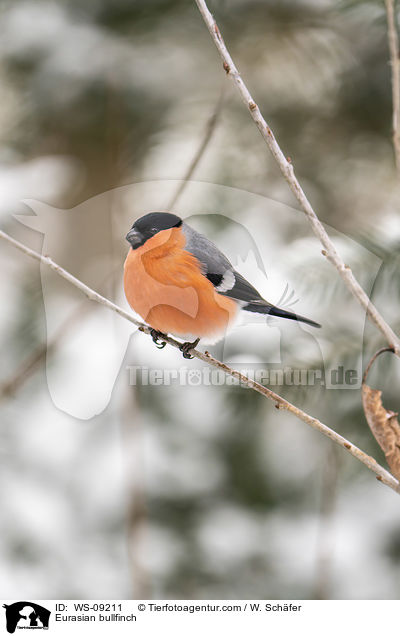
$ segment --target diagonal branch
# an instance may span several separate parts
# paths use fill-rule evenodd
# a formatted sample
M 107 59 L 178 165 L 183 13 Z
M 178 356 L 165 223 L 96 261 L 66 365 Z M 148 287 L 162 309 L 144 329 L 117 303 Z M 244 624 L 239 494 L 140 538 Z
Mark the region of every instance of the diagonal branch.
M 78 307 L 76 311 L 63 322 L 57 333 L 50 342 L 42 344 L 31 354 L 23 361 L 10 378 L 8 378 L 0 384 L 0 400 L 13 394 L 28 380 L 35 371 L 38 365 L 45 359 L 47 354 L 56 349 L 59 340 L 65 335 L 65 331 L 75 322 L 77 317 L 81 315 L 82 308 Z M 172 210 L 183 193 L 196 168 L 208 146 L 217 125 L 223 105 L 226 85 L 223 84 L 216 104 L 205 126 L 203 136 L 199 146 L 188 167 L 182 180 L 168 205 L 166 207 L 167 210 Z
M 277 409 L 286 410 L 345 449 L 354 457 L 364 464 L 370 470 L 375 473 L 377 479 L 400 494 L 400 483 L 373 458 L 323 423 L 300 409 L 269 389 L 213 357 L 207 352 L 203 353 L 197 350 L 191 350 L 193 356 L 235 378 L 239 383 L 252 389 L 274 402 Z M 57 264 L 48 256 L 44 256 L 24 245 L 4 232 L 0 230 L 0 238 L 41 263 L 47 266 L 84 293 L 88 298 L 113 311 L 138 327 L 141 332 L 151 336 L 151 327 L 135 319 L 130 313 L 96 292 Z M 182 344 L 169 336 L 162 337 L 170 345 L 179 349 Z
M 38 347 L 27 356 L 9 378 L 0 383 L 0 401 L 4 398 L 8 398 L 16 392 L 30 378 L 37 368 L 39 364 L 43 363 L 48 355 L 56 350 L 59 343 L 68 331 L 77 322 L 82 319 L 82 313 L 87 309 L 82 306 L 78 306 L 61 324 L 59 328 L 52 338 L 46 342 L 42 342 Z
M 355 297 L 364 309 L 369 318 L 381 332 L 389 344 L 394 348 L 396 355 L 400 358 L 400 340 L 373 304 L 364 290 L 354 276 L 349 266 L 345 264 L 323 226 L 303 190 L 294 172 L 293 165 L 284 155 L 271 129 L 265 120 L 245 84 L 235 65 L 225 44 L 219 29 L 204 0 L 195 0 L 201 14 L 222 59 L 224 69 L 237 86 L 243 101 L 249 110 L 252 118 L 260 131 L 289 186 L 310 222 L 313 230 L 323 246 L 322 254 L 334 265 L 350 291 Z
M 399 47 L 398 35 L 396 26 L 395 11 L 395 0 L 385 0 L 388 29 L 388 42 L 390 54 L 390 58 L 392 85 L 392 107 L 393 111 L 392 118 L 392 129 L 394 150 L 396 167 L 400 175 L 400 85 L 400 70 Z
M 223 85 L 218 100 L 214 109 L 206 124 L 201 142 L 189 165 L 181 183 L 166 208 L 168 210 L 172 210 L 186 187 L 198 165 L 213 135 L 223 106 L 225 91 L 225 85 Z
M 37 348 L 28 355 L 14 371 L 12 375 L 0 383 L 0 401 L 14 395 L 35 372 L 40 364 L 44 362 L 49 354 L 53 354 L 56 351 L 59 344 L 71 328 L 75 326 L 76 322 L 80 321 L 83 313 L 89 308 L 83 300 L 80 305 L 75 308 L 73 312 L 64 319 L 53 336 L 45 342 L 40 343 Z M 116 274 L 116 270 L 110 272 L 103 281 L 103 283 Z M 118 271 L 121 271 L 119 266 Z

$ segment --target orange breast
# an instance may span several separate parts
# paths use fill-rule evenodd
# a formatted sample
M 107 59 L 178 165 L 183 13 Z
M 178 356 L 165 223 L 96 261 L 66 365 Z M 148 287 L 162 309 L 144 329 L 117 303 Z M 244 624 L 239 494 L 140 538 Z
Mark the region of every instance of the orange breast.
M 217 293 L 212 284 L 201 272 L 199 261 L 191 254 L 184 250 L 185 237 L 178 227 L 159 232 L 142 246 L 135 250 L 129 249 L 124 268 L 124 286 L 126 297 L 132 309 L 142 317 L 153 328 L 164 333 L 169 333 L 185 339 L 203 338 L 214 340 L 221 338 L 232 323 L 238 311 L 238 307 L 235 301 Z

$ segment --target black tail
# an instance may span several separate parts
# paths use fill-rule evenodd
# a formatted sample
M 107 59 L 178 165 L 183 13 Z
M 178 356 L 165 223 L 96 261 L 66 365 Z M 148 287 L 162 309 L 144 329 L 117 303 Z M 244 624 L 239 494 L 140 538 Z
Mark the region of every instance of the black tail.
M 242 308 L 245 310 L 251 312 L 263 314 L 267 314 L 301 322 L 308 324 L 314 327 L 320 328 L 321 325 L 311 320 L 296 314 L 292 312 L 287 311 L 274 306 L 267 303 L 250 302 Z

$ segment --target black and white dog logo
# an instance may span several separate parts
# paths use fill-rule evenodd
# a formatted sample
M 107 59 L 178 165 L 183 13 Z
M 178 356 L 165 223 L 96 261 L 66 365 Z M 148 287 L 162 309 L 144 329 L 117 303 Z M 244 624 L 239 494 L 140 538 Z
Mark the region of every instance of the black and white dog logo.
M 47 609 L 35 603 L 28 601 L 21 601 L 9 605 L 5 604 L 3 606 L 6 611 L 7 632 L 14 633 L 16 629 L 48 629 L 49 620 L 51 612 Z

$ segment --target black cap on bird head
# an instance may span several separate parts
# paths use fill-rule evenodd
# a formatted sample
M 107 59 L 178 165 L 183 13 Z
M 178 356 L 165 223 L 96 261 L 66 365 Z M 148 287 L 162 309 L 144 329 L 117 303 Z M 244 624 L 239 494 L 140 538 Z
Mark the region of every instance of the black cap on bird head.
M 144 215 L 135 221 L 131 229 L 126 236 L 126 239 L 134 250 L 144 244 L 147 240 L 159 232 L 168 229 L 177 228 L 182 225 L 182 219 L 173 214 L 165 212 L 155 212 Z

